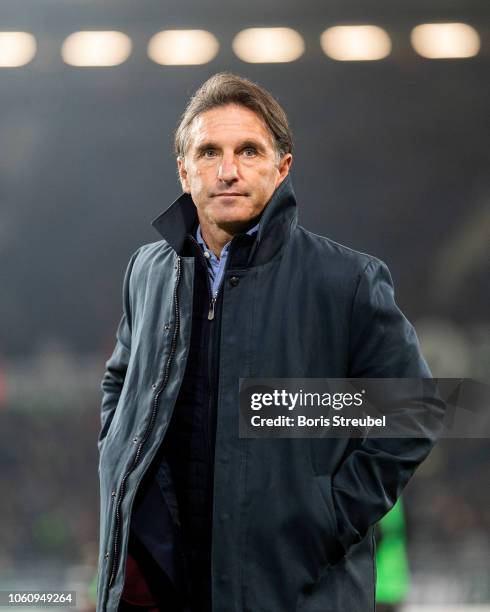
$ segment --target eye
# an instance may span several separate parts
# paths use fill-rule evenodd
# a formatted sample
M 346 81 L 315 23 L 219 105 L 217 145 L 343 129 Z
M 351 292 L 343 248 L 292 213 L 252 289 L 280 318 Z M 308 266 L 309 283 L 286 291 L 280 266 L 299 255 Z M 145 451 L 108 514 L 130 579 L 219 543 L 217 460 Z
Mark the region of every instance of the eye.
M 216 155 L 216 150 L 211 148 L 203 151 L 203 156 L 206 158 L 214 158 Z
M 245 157 L 253 157 L 257 154 L 257 150 L 253 147 L 245 147 L 247 148 L 243 149 L 243 154 L 244 152 Z

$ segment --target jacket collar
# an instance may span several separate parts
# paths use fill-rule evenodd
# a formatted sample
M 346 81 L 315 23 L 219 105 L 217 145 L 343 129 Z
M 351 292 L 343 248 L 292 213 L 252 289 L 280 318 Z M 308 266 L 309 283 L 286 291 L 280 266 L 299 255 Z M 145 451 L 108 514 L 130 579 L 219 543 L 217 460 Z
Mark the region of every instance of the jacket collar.
M 260 219 L 258 233 L 248 257 L 248 263 L 252 265 L 260 265 L 270 260 L 287 240 L 291 231 L 297 223 L 297 211 L 296 200 L 289 174 L 274 192 Z M 189 194 L 184 193 L 153 221 L 152 225 L 177 253 L 181 254 L 187 234 L 194 232 L 198 222 L 195 204 Z M 245 238 L 246 234 L 240 234 L 240 239 Z

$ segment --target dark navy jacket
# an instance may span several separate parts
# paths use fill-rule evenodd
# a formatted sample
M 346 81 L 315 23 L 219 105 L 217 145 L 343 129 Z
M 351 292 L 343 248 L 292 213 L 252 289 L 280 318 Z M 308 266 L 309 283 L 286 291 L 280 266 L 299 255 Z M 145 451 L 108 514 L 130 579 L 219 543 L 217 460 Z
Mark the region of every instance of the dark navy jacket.
M 394 301 L 393 286 L 387 267 L 381 261 L 314 234 L 297 225 L 296 201 L 289 176 L 275 191 L 262 216 L 257 237 L 251 246 L 245 234 L 233 238 L 223 286 L 215 445 L 212 546 L 212 603 L 214 612 L 367 612 L 375 610 L 375 579 L 373 526 L 391 507 L 436 440 L 431 432 L 416 439 L 240 439 L 238 395 L 239 378 L 393 378 L 430 376 L 413 329 Z M 195 205 L 185 193 L 153 223 L 164 239 L 142 247 L 131 257 L 123 287 L 123 315 L 117 333 L 117 342 L 103 378 L 102 425 L 99 438 L 101 498 L 98 609 L 116 611 L 123 590 L 130 522 L 136 491 L 164 441 L 185 372 L 190 346 L 195 258 L 183 255 L 184 238 L 196 222 Z M 406 397 L 408 414 L 413 403 L 415 420 L 417 397 Z M 434 401 L 433 411 L 439 414 L 443 409 Z

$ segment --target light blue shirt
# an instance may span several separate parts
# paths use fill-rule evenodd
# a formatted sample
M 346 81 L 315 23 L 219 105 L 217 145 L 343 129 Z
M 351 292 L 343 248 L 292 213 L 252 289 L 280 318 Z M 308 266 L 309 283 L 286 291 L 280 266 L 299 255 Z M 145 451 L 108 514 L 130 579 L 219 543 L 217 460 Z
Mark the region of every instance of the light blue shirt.
M 200 225 L 199 225 L 196 232 L 196 240 L 203 250 L 204 255 L 208 264 L 208 269 L 213 299 L 216 298 L 225 269 L 230 245 L 231 241 L 225 244 L 218 259 L 212 250 L 208 248 L 201 234 Z M 259 224 L 259 223 L 245 233 L 252 235 L 258 231 Z

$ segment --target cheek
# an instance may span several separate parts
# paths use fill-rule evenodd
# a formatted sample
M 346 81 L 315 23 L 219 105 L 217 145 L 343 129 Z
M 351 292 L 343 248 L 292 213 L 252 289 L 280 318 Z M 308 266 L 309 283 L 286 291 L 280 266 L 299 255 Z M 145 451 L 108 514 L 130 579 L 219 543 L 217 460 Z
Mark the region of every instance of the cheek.
M 278 177 L 278 173 L 275 169 L 273 170 L 269 169 L 260 173 L 259 179 L 261 195 L 263 196 L 270 197 L 275 189 L 275 184 Z
M 268 166 L 257 171 L 258 177 L 262 184 L 268 186 L 275 183 L 276 178 L 278 174 L 277 168 Z
M 191 190 L 195 191 L 199 191 L 202 187 L 203 180 L 202 179 L 202 171 L 200 170 L 196 170 L 190 175 L 189 176 L 189 183 Z
M 202 184 L 207 183 L 205 182 L 209 180 L 209 172 L 206 171 L 206 169 L 199 168 L 194 171 L 193 175 L 193 179 L 196 184 Z

